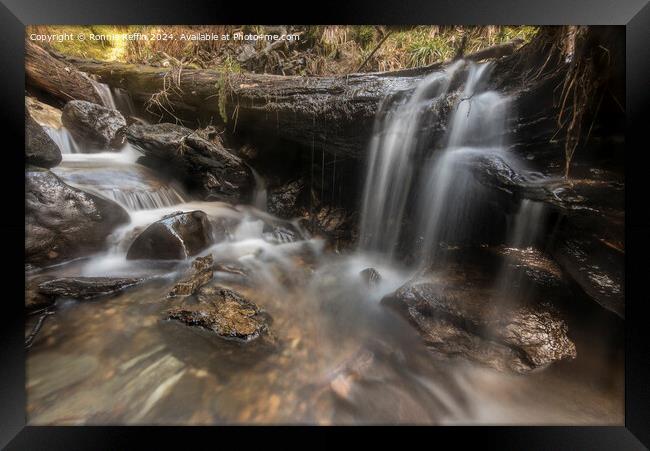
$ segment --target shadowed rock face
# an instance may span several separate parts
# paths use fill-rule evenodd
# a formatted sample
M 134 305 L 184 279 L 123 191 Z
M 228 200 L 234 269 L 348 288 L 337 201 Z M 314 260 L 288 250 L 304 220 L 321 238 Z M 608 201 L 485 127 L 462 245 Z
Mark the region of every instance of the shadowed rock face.
M 62 123 L 70 132 L 79 144 L 87 146 L 89 150 L 116 150 L 122 147 L 125 142 L 124 129 L 127 125 L 126 121 L 119 111 L 110 109 L 100 105 L 80 100 L 74 100 L 67 103 L 62 112 Z
M 524 373 L 562 359 L 576 358 L 575 344 L 567 337 L 567 325 L 547 306 L 500 307 L 492 302 L 474 299 L 470 296 L 453 296 L 434 283 L 411 281 L 383 299 L 381 303 L 394 309 L 415 326 L 425 342 L 435 350 L 448 355 L 461 355 L 501 370 L 509 370 Z
M 183 181 L 189 191 L 196 193 L 207 200 L 221 200 L 231 202 L 236 202 L 249 197 L 254 184 L 251 171 L 242 160 L 225 149 L 219 139 L 207 140 L 194 131 L 178 125 L 168 123 L 145 125 L 135 123 L 126 129 L 127 139 L 146 155 L 140 160 L 145 165 L 168 172 Z
M 25 116 L 25 151 L 26 163 L 29 164 L 46 168 L 50 168 L 56 166 L 61 162 L 62 158 L 60 150 L 56 144 L 47 134 L 43 129 L 29 114 L 26 109 Z
M 25 242 L 26 262 L 38 266 L 43 266 L 90 254 L 103 249 L 107 237 L 117 226 L 128 222 L 129 217 L 125 210 L 114 202 L 69 186 L 49 171 L 31 168 L 26 171 L 26 237 Z
M 211 225 L 206 214 L 200 211 L 173 213 L 152 224 L 139 235 L 131 245 L 127 254 L 127 259 L 142 259 L 175 260 L 185 259 L 197 254 L 213 243 L 213 237 L 211 231 Z
M 167 318 L 180 321 L 190 326 L 198 326 L 212 331 L 223 338 L 245 341 L 250 341 L 269 333 L 270 317 L 255 304 L 251 302 L 235 291 L 219 286 L 208 286 L 200 289 L 198 293 L 198 302 L 194 304 L 186 303 L 179 307 L 170 310 L 167 314 Z
M 268 210 L 270 213 L 283 218 L 289 218 L 297 216 L 299 207 L 299 199 L 304 189 L 305 184 L 303 180 L 299 179 L 282 186 L 276 188 L 270 191 L 268 201 Z
M 139 278 L 122 278 L 100 277 L 71 277 L 69 278 L 61 278 L 48 281 L 41 283 L 38 288 L 39 293 L 51 297 L 60 297 L 71 298 L 81 300 L 86 300 L 109 295 L 114 294 L 124 289 L 140 283 L 143 279 Z

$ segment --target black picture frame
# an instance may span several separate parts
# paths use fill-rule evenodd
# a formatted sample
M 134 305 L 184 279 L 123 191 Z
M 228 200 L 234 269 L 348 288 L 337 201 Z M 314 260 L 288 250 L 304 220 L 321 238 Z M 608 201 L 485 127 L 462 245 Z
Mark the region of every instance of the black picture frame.
M 203 428 L 41 427 L 25 426 L 24 272 L 19 262 L 24 259 L 24 175 L 24 118 L 24 26 L 34 24 L 161 24 L 220 23 L 417 24 L 513 24 L 546 25 L 567 24 L 620 25 L 626 28 L 626 102 L 628 126 L 626 140 L 626 362 L 625 427 L 510 427 L 408 428 L 408 440 L 449 440 L 455 444 L 470 438 L 481 444 L 496 443 L 500 449 L 643 449 L 650 446 L 650 343 L 646 317 L 648 296 L 644 292 L 644 281 L 650 273 L 650 214 L 646 198 L 647 147 L 644 134 L 648 124 L 650 55 L 650 6 L 647 0 L 553 0 L 537 1 L 507 0 L 475 1 L 467 0 L 419 1 L 325 2 L 321 5 L 304 3 L 272 2 L 262 5 L 217 1 L 195 1 L 190 5 L 174 0 L 114 0 L 103 2 L 76 0 L 2 0 L 0 7 L 2 70 L 1 123 L 5 125 L 3 161 L 5 165 L 0 182 L 7 212 L 0 221 L 4 265 L 0 319 L 0 446 L 9 449 L 123 449 L 135 446 L 135 434 L 149 446 L 156 442 L 166 442 L 178 438 L 196 448 L 199 439 L 225 446 L 224 434 L 243 441 L 275 439 L 285 428 L 257 428 L 254 435 L 237 428 Z M 337 444 L 322 434 L 340 434 L 350 428 L 306 428 L 312 436 L 309 443 Z M 372 436 L 381 441 L 392 428 L 373 431 Z M 214 442 L 215 433 L 221 438 Z

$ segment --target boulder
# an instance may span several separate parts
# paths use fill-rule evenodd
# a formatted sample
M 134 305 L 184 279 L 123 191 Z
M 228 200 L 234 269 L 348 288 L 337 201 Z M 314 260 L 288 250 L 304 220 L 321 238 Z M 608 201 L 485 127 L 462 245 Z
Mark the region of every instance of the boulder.
M 555 243 L 552 250 L 553 256 L 563 270 L 580 288 L 584 293 L 604 308 L 625 319 L 624 274 L 624 263 L 625 257 L 623 252 L 589 234 L 581 235 L 577 229 L 575 233 L 561 234 L 559 238 Z
M 127 125 L 126 121 L 120 112 L 94 103 L 80 100 L 73 100 L 66 104 L 62 112 L 62 122 L 79 144 L 86 147 L 88 151 L 117 150 L 121 148 L 125 142 L 124 129 Z
M 178 125 L 167 123 L 149 125 L 133 124 L 126 129 L 127 139 L 144 153 L 145 157 L 141 159 L 141 163 L 166 172 L 182 181 L 188 191 L 196 194 L 207 200 L 218 200 L 230 202 L 236 202 L 249 199 L 254 183 L 251 171 L 242 160 L 225 149 L 218 137 L 210 140 L 206 139 L 199 133 Z
M 391 307 L 415 326 L 427 345 L 436 351 L 448 355 L 460 355 L 498 369 L 525 373 L 563 359 L 572 359 L 576 357 L 576 345 L 567 337 L 567 325 L 548 305 L 501 306 L 488 299 L 478 299 L 466 293 L 453 293 L 436 283 L 422 282 L 417 279 L 409 282 L 382 300 L 382 304 Z
M 212 227 L 207 215 L 203 212 L 197 210 L 189 212 L 178 212 L 167 215 L 149 226 L 134 240 L 127 253 L 127 259 L 180 260 L 193 256 L 205 249 L 215 241 L 212 232 Z
M 41 283 L 38 288 L 39 293 L 52 298 L 60 297 L 69 298 L 80 300 L 86 300 L 114 294 L 122 290 L 140 283 L 144 279 L 140 278 L 91 277 L 66 277 L 52 280 Z
M 297 216 L 299 207 L 299 200 L 304 188 L 304 181 L 301 179 L 296 180 L 276 188 L 270 190 L 268 197 L 268 211 L 273 215 L 284 218 L 291 218 Z
M 25 116 L 25 156 L 27 164 L 48 168 L 56 166 L 61 162 L 62 158 L 61 152 L 59 148 L 56 144 L 43 129 L 29 114 L 26 109 Z
M 213 276 L 213 258 L 211 254 L 206 256 L 196 258 L 192 263 L 192 265 L 185 278 L 181 281 L 176 283 L 168 295 L 169 297 L 182 296 L 186 296 L 194 294 L 200 287 L 210 282 Z
M 223 338 L 247 342 L 254 340 L 260 337 L 269 335 L 269 329 L 270 317 L 256 305 L 237 292 L 217 285 L 201 287 L 198 293 L 198 302 L 193 304 L 187 303 L 179 307 L 167 311 L 167 318 L 177 320 L 189 326 L 199 327 L 210 330 Z
M 329 244 L 337 247 L 343 244 L 348 244 L 354 241 L 353 230 L 355 229 L 353 219 L 349 213 L 342 208 L 337 208 L 326 206 L 311 212 L 304 210 L 301 218 L 299 222 L 300 226 L 314 235 L 326 239 Z
M 25 241 L 26 263 L 38 266 L 44 266 L 97 252 L 105 246 L 106 238 L 116 227 L 129 221 L 128 213 L 120 206 L 114 202 L 69 186 L 51 172 L 31 167 L 26 172 L 26 237 Z
M 27 96 L 25 98 L 25 108 L 27 112 L 37 123 L 43 127 L 48 127 L 54 129 L 60 129 L 62 126 L 61 118 L 62 114 L 62 110 L 42 102 L 33 97 Z

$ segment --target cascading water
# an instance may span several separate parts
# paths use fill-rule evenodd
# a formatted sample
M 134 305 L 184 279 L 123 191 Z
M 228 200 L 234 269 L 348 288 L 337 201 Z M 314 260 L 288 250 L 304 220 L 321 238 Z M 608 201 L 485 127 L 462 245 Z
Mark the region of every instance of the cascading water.
M 114 109 L 118 109 L 116 105 L 115 100 L 111 91 L 110 87 L 106 84 L 98 82 L 89 76 L 90 81 L 101 100 L 103 105 L 108 108 Z
M 510 162 L 512 158 L 506 151 L 503 140 L 508 108 L 508 99 L 494 91 L 486 90 L 490 69 L 490 64 L 477 64 L 458 61 L 442 72 L 433 74 L 423 79 L 404 104 L 387 113 L 380 113 L 372 140 L 363 201 L 360 244 L 362 250 L 377 252 L 390 261 L 399 245 L 414 254 L 419 264 L 424 264 L 439 256 L 440 245 L 463 242 L 471 238 L 479 225 L 481 216 L 486 213 L 490 192 L 475 178 L 471 163 L 478 158 L 489 156 Z M 455 103 L 442 144 L 442 149 L 432 151 L 427 149 L 429 137 L 424 133 L 426 122 L 439 121 L 439 117 L 430 113 L 442 101 L 453 98 Z M 448 92 L 453 81 L 466 76 L 459 93 Z M 413 222 L 409 228 L 405 227 L 406 222 Z
M 384 254 L 390 259 L 398 244 L 408 198 L 418 162 L 414 158 L 420 135 L 421 123 L 424 112 L 431 103 L 431 99 L 446 95 L 453 77 L 463 64 L 459 61 L 443 71 L 431 74 L 420 82 L 408 100 L 402 105 L 395 108 L 389 102 L 385 101 L 379 112 L 370 146 L 368 169 L 362 205 L 362 218 L 360 230 L 360 245 L 363 250 Z
M 46 323 L 28 358 L 30 424 L 101 422 L 209 424 L 222 423 L 439 423 L 472 421 L 471 403 L 477 400 L 473 390 L 487 379 L 472 379 L 467 363 L 435 359 L 411 326 L 397 320 L 379 302 L 410 279 L 414 272 L 394 259 L 401 241 L 417 252 L 419 265 L 437 257 L 439 244 L 461 241 L 473 234 L 486 205 L 487 189 L 477 182 L 471 168 L 476 160 L 487 156 L 501 159 L 519 170 L 518 162 L 508 155 L 502 138 L 509 100 L 485 87 L 490 67 L 458 61 L 444 70 L 425 77 L 408 97 L 386 99 L 379 112 L 370 149 L 370 159 L 363 200 L 360 251 L 352 255 L 324 253 L 325 243 L 302 230 L 299 221 L 289 222 L 266 213 L 266 182 L 254 171 L 256 189 L 251 206 L 234 206 L 219 202 L 195 201 L 137 161 L 140 154 L 128 145 L 119 152 L 83 153 L 83 149 L 65 152 L 62 164 L 51 169 L 66 182 L 117 201 L 129 212 L 130 222 L 114 231 L 104 252 L 48 270 L 51 277 L 147 277 L 141 285 L 96 302 L 64 301 Z M 127 260 L 127 248 L 146 227 L 172 212 L 204 211 L 212 224 L 235 223 L 223 238 L 198 254 L 214 256 L 215 264 L 211 282 L 236 290 L 272 316 L 272 330 L 277 336 L 277 352 L 250 359 L 252 349 L 214 337 L 212 333 L 166 320 L 169 307 L 197 299 L 168 299 L 171 284 L 183 277 L 191 261 Z M 538 203 L 523 201 L 506 244 L 519 247 L 530 245 L 543 215 Z M 452 98 L 453 104 L 445 136 L 433 152 L 425 131 L 428 125 L 446 120 L 437 113 Z M 496 372 L 489 375 L 505 399 L 521 379 L 502 379 Z M 382 276 L 367 284 L 359 273 L 371 267 Z M 51 371 L 62 368 L 66 377 L 49 377 Z M 530 389 L 537 394 L 546 387 L 539 383 Z M 112 102 L 122 109 L 116 90 Z M 59 380 L 72 380 L 75 384 L 62 386 Z M 502 415 L 509 422 L 514 416 Z
M 55 128 L 48 126 L 43 126 L 44 130 L 55 143 L 59 148 L 62 154 L 66 154 L 81 153 L 82 151 L 72 136 L 69 132 L 65 127 Z

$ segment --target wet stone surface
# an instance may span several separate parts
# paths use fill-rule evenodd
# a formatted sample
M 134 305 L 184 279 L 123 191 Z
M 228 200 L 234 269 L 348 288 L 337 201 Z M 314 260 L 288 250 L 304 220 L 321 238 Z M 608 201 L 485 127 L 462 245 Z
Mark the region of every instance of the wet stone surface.
M 39 293 L 52 298 L 60 297 L 81 300 L 87 300 L 114 294 L 120 291 L 138 284 L 144 280 L 143 278 L 122 278 L 100 277 L 71 277 L 67 278 L 59 278 L 41 283 L 38 287 Z
M 242 295 L 230 289 L 217 285 L 210 285 L 202 288 L 198 291 L 196 303 L 186 302 L 182 306 L 171 309 L 167 314 L 167 318 L 180 321 L 190 326 L 200 327 L 212 331 L 222 338 L 240 340 L 246 342 L 254 340 L 260 337 L 269 335 L 270 316 L 253 303 L 248 300 Z

